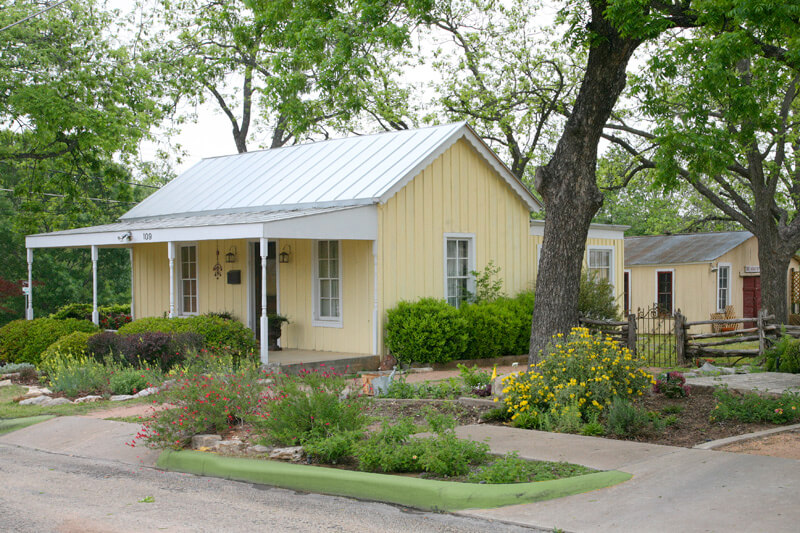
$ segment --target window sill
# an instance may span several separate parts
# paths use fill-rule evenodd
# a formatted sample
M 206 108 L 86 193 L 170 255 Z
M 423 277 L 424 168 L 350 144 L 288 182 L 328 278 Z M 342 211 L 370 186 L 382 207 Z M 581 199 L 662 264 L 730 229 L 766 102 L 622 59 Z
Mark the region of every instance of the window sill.
M 343 323 L 341 319 L 336 320 L 332 320 L 312 319 L 312 327 L 320 327 L 339 328 L 343 328 Z

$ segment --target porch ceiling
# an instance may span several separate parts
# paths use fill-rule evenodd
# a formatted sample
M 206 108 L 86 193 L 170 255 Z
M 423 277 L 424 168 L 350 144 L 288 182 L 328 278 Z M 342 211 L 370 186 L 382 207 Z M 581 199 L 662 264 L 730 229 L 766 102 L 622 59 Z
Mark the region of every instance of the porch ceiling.
M 377 207 L 371 206 L 347 206 L 236 213 L 154 217 L 61 231 L 26 236 L 27 248 L 77 247 L 95 246 L 116 247 L 139 243 L 194 241 L 219 239 L 296 238 L 323 239 L 349 239 L 372 240 L 377 239 Z

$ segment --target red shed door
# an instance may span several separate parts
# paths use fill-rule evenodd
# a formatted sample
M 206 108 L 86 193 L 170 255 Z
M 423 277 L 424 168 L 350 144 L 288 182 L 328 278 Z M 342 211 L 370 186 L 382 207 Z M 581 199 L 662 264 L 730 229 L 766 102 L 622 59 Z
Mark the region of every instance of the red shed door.
M 759 276 L 743 277 L 743 318 L 757 317 L 761 306 L 761 289 Z M 754 327 L 754 323 L 747 323 L 743 326 L 746 328 Z

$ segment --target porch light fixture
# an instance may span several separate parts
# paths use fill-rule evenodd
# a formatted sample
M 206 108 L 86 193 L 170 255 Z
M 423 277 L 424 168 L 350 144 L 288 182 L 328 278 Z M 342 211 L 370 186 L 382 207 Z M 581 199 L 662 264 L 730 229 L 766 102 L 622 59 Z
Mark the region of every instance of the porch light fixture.
M 289 245 L 285 245 L 282 250 L 282 251 L 279 255 L 279 263 L 285 264 L 290 262 L 291 246 Z
M 226 263 L 236 263 L 237 261 L 237 250 L 235 246 L 231 246 L 230 250 L 226 255 Z
M 118 236 L 118 241 L 123 242 L 128 242 L 132 240 L 132 234 L 129 230 L 128 232 L 121 234 L 123 235 Z

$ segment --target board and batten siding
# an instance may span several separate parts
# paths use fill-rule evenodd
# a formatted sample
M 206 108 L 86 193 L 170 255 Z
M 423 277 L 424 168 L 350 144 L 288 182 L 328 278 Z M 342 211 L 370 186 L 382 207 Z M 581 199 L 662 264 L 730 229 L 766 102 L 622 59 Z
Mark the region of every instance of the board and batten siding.
M 243 240 L 213 240 L 175 244 L 193 244 L 197 245 L 198 271 L 198 312 L 202 314 L 211 311 L 228 311 L 245 324 L 247 323 L 247 242 Z M 133 244 L 133 285 L 135 312 L 137 318 L 153 316 L 161 316 L 169 312 L 169 264 L 167 243 Z M 180 311 L 179 293 L 177 289 L 177 283 L 180 277 L 180 257 L 178 252 L 175 262 L 175 313 Z M 231 270 L 241 270 L 241 283 L 237 285 L 227 284 L 227 272 Z M 237 263 L 225 263 L 225 255 L 235 246 L 237 253 Z M 214 277 L 213 268 L 217 261 L 217 250 L 219 250 L 219 261 L 224 270 L 219 278 Z
M 529 234 L 529 209 L 508 185 L 464 139 L 457 142 L 379 208 L 379 271 L 380 331 L 379 346 L 382 346 L 383 324 L 386 310 L 393 308 L 400 300 L 413 301 L 423 297 L 444 298 L 444 238 L 447 233 L 474 234 L 476 270 L 482 270 L 491 261 L 500 268 L 504 291 L 510 294 L 533 288 L 533 273 L 534 241 Z
M 730 289 L 731 303 L 734 307 L 737 318 L 743 318 L 743 279 L 757 274 L 745 272 L 745 266 L 759 266 L 757 238 L 753 237 L 714 260 L 700 263 L 651 265 L 632 266 L 627 269 L 631 271 L 631 311 L 636 312 L 639 308 L 648 309 L 654 305 L 656 294 L 656 272 L 670 270 L 674 271 L 673 277 L 674 311 L 679 310 L 690 321 L 709 320 L 712 313 L 717 313 L 717 272 L 711 269 L 718 264 L 728 264 L 731 268 Z M 710 326 L 694 327 L 693 332 L 710 331 Z M 798 269 L 798 262 L 793 258 L 789 267 Z M 787 291 L 790 291 L 791 281 L 787 271 Z M 787 301 L 791 301 L 789 292 Z
M 372 354 L 374 262 L 372 252 L 372 241 L 340 240 L 341 300 L 342 327 L 313 326 L 313 247 L 317 241 L 293 239 L 280 239 L 279 250 L 288 245 L 292 251 L 291 262 L 280 265 L 280 313 L 291 321 L 283 327 L 281 346 L 285 348 L 367 354 Z

